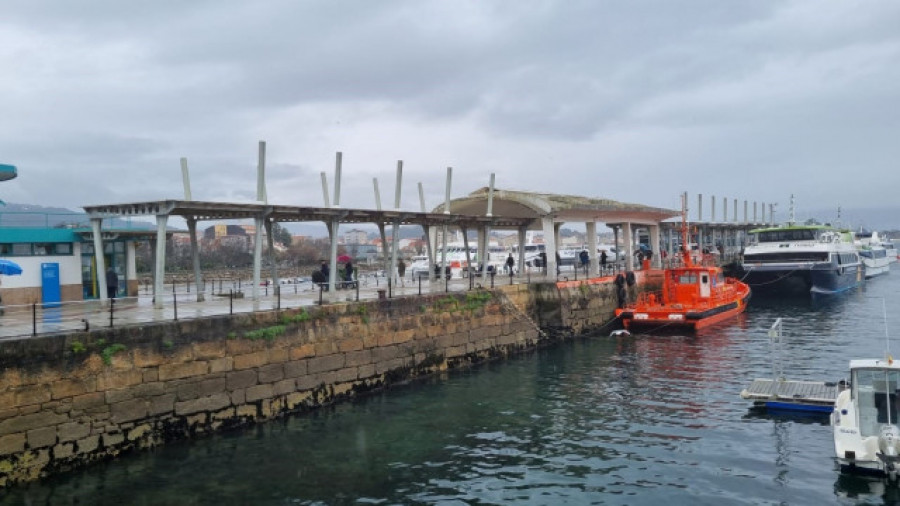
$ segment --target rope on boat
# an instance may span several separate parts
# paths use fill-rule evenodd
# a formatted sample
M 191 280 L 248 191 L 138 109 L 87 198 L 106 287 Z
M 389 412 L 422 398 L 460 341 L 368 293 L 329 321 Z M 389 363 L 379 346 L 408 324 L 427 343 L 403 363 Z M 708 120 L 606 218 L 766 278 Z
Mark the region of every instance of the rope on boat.
M 750 286 L 763 286 L 776 283 L 794 274 L 799 269 L 794 269 L 779 277 L 771 281 L 762 283 L 752 284 L 746 283 Z M 753 268 L 751 267 L 739 281 L 743 283 L 747 276 L 752 272 Z

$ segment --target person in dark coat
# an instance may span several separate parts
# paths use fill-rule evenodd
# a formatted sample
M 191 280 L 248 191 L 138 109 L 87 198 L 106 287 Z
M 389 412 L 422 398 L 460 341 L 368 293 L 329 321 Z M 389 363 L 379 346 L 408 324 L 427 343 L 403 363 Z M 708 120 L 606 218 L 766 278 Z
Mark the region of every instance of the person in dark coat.
M 512 274 L 515 262 L 515 261 L 511 252 L 506 260 L 506 268 L 508 272 L 508 273 Z
M 344 278 L 346 286 L 349 287 L 352 285 L 353 279 L 353 274 L 354 272 L 352 262 L 348 260 L 345 265 L 344 274 Z
M 118 292 L 118 277 L 114 269 L 110 266 L 106 272 L 106 278 L 107 294 L 109 299 L 115 298 Z

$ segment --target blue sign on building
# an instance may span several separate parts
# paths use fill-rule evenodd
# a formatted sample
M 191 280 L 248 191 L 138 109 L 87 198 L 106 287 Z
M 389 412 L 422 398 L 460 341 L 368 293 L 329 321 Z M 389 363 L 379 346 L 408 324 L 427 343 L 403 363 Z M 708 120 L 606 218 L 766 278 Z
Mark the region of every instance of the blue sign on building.
M 59 267 L 59 263 L 41 263 L 42 281 L 42 301 L 45 307 L 60 307 L 61 297 Z

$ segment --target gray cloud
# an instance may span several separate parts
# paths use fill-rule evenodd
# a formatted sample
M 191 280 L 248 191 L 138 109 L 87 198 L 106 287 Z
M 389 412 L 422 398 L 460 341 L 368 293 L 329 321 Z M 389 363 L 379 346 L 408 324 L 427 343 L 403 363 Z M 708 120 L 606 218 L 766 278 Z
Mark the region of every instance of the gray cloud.
M 345 152 L 343 202 L 360 207 L 375 206 L 371 178 L 379 178 L 383 202 L 392 204 L 395 161 L 405 160 L 403 208 L 419 209 L 416 181 L 424 182 L 428 208 L 442 202 L 445 167 L 454 166 L 454 196 L 485 185 L 494 171 L 500 187 L 554 191 L 676 207 L 680 190 L 785 204 L 791 192 L 815 208 L 891 203 L 898 180 L 893 165 L 900 152 L 894 139 L 900 106 L 900 6 L 885 0 L 860 5 L 806 1 L 719 2 L 710 0 L 614 2 L 569 0 L 524 2 L 371 1 L 309 2 L 160 1 L 126 5 L 112 0 L 77 2 L 47 0 L 5 4 L 0 15 L 0 64 L 16 71 L 0 82 L 0 157 L 18 166 L 21 177 L 0 187 L 3 200 L 71 206 L 182 196 L 179 157 L 189 157 L 195 199 L 254 199 L 257 140 L 269 141 L 269 200 L 315 206 L 321 203 L 320 171 L 333 178 L 334 151 Z

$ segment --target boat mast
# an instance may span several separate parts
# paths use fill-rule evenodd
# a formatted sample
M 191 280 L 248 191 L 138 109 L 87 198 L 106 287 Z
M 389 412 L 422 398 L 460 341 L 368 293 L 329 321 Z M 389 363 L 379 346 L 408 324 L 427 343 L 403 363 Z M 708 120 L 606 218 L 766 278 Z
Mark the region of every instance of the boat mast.
M 682 245 L 682 257 L 685 267 L 692 267 L 688 230 L 686 221 L 687 211 L 687 192 L 684 192 L 682 196 L 682 221 L 681 225 Z

